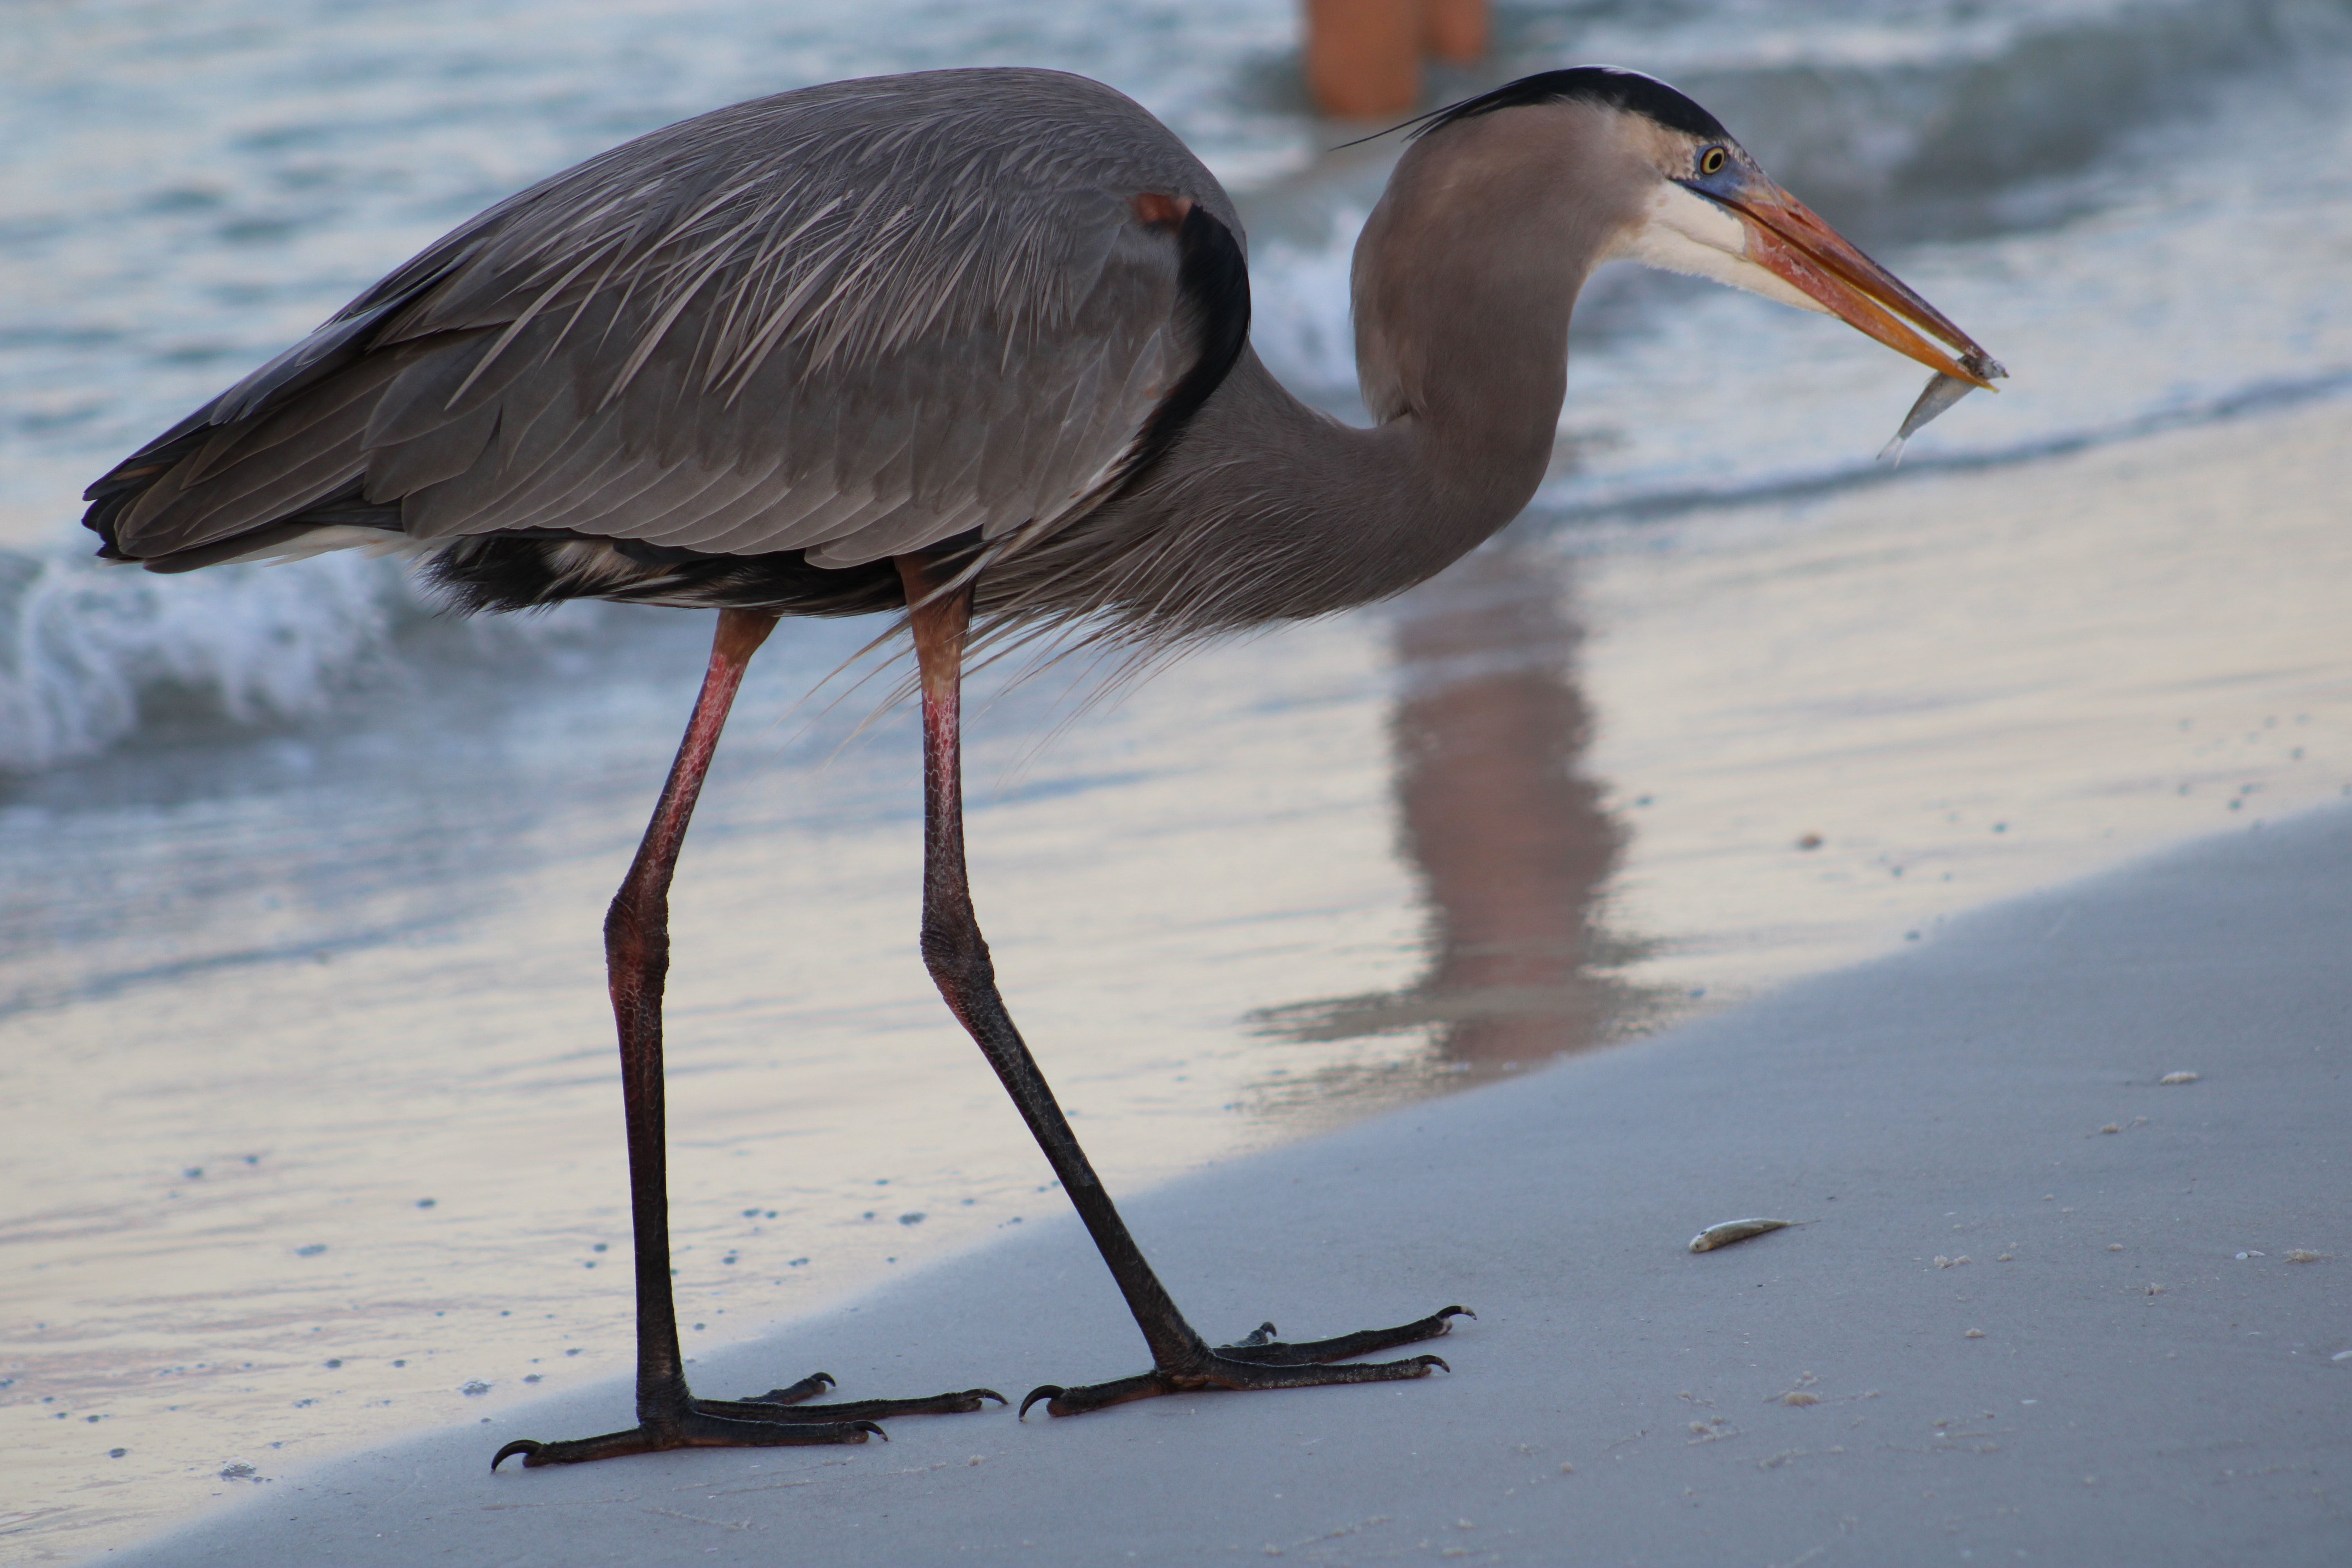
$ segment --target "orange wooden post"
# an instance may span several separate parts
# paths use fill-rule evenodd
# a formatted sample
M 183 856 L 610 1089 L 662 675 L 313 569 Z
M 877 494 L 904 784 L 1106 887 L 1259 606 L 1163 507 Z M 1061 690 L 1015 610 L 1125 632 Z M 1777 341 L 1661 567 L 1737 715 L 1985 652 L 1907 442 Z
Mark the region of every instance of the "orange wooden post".
M 1308 28 L 1307 72 L 1309 93 L 1319 112 L 1339 118 L 1363 119 L 1399 114 L 1417 107 L 1420 94 L 1419 58 L 1424 30 L 1423 0 L 1306 0 Z
M 1484 58 L 1489 42 L 1487 0 L 1423 0 L 1424 42 L 1428 53 L 1449 63 L 1467 64 Z
M 1401 114 L 1417 106 L 1420 98 L 1420 58 L 1423 52 L 1452 63 L 1469 63 L 1484 57 L 1488 44 L 1487 0 L 1306 0 L 1307 20 L 1307 76 L 1311 97 L 1319 112 L 1339 118 L 1361 119 Z

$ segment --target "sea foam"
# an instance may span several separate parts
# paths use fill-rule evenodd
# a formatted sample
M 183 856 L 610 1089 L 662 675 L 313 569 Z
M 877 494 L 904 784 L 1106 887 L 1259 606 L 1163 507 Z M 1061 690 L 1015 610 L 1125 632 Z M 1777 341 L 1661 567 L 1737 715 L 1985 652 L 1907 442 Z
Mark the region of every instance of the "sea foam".
M 433 607 L 399 563 L 341 553 L 294 566 L 245 565 L 168 577 L 58 550 L 0 551 L 0 770 L 26 773 L 97 753 L 155 720 L 215 720 L 246 726 L 319 715 L 395 656 L 396 637 L 430 616 Z

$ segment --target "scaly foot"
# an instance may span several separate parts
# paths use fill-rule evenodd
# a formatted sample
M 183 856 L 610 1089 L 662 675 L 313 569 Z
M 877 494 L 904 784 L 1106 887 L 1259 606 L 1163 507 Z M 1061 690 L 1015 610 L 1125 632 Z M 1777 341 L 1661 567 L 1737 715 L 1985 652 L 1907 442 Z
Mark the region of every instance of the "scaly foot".
M 681 1409 L 625 1430 L 587 1438 L 550 1443 L 522 1438 L 508 1444 L 493 1458 L 493 1470 L 508 1458 L 521 1455 L 526 1468 L 573 1463 L 687 1447 L 763 1447 L 863 1443 L 869 1435 L 887 1437 L 874 1418 L 903 1415 L 962 1413 L 979 1409 L 983 1400 L 1007 1401 L 993 1390 L 974 1389 L 917 1399 L 866 1401 L 819 1405 L 803 1403 L 835 1384 L 830 1373 L 817 1373 L 793 1384 L 741 1401 L 685 1399 Z
M 1288 1343 L 1275 1339 L 1275 1326 L 1267 1322 L 1238 1342 L 1209 1350 L 1185 1363 L 1109 1383 L 1070 1388 L 1048 1384 L 1034 1390 L 1023 1402 L 1021 1414 L 1043 1399 L 1051 1415 L 1072 1415 L 1137 1399 L 1204 1388 L 1260 1389 L 1400 1380 L 1425 1376 L 1433 1367 L 1450 1369 L 1443 1359 L 1427 1353 L 1395 1362 L 1346 1365 L 1329 1363 L 1446 1334 L 1453 1316 L 1475 1317 L 1465 1308 L 1455 1304 L 1420 1321 L 1391 1329 L 1364 1331 L 1321 1341 Z

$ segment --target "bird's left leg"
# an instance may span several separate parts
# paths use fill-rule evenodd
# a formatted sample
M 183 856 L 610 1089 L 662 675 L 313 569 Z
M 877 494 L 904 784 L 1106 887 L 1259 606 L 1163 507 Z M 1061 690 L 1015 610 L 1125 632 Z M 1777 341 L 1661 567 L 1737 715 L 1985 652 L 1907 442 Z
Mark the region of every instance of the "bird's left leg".
M 971 898 L 962 837 L 960 741 L 960 672 L 972 601 L 969 585 L 955 589 L 920 556 L 897 558 L 906 589 L 920 672 L 925 738 L 925 886 L 921 944 L 925 962 L 948 1005 L 996 1071 L 1061 1182 L 1127 1301 L 1154 1361 L 1151 1372 L 1109 1384 L 1075 1388 L 1047 1385 L 1030 1394 L 1022 1407 L 1046 1399 L 1050 1415 L 1070 1415 L 1151 1395 L 1203 1388 L 1256 1389 L 1418 1378 L 1446 1363 L 1433 1354 L 1370 1364 L 1328 1364 L 1442 1335 L 1465 1309 L 1455 1305 L 1409 1324 L 1304 1343 L 1277 1342 L 1268 1323 L 1237 1344 L 1212 1348 L 1188 1323 L 1125 1226 L 1003 1004 Z
M 669 954 L 668 888 L 700 788 L 748 662 L 776 625 L 776 612 L 732 608 L 721 610 L 708 671 L 684 739 L 634 862 L 606 915 L 605 929 L 609 983 L 619 1039 L 631 1188 L 638 1332 L 637 1426 L 593 1437 L 550 1443 L 523 1439 L 504 1446 L 491 1466 L 520 1454 L 528 1468 L 685 1447 L 749 1447 L 855 1443 L 881 1433 L 877 1416 L 977 1410 L 983 1397 L 1003 1402 L 992 1390 L 976 1389 L 921 1399 L 804 1405 L 834 1381 L 823 1372 L 746 1401 L 694 1398 L 683 1372 L 672 1286 L 667 1196 L 662 1009 Z

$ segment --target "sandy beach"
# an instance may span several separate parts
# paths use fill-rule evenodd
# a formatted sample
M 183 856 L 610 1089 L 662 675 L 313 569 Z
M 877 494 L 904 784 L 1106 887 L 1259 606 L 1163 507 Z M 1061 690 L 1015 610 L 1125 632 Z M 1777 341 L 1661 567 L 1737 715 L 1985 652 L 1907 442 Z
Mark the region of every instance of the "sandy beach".
M 1396 147 L 1317 121 L 1295 93 L 1297 12 L 1245 0 L 940 7 L 929 0 L 424 0 L 402 9 L 226 0 L 203 7 L 32 6 L 1 69 L 0 599 L 0 1563 L 206 1560 L 234 1540 L 273 1560 L 477 1561 L 823 1549 L 853 1557 L 1477 1554 L 1636 1562 L 1990 1560 L 2313 1561 L 2341 1554 L 2341 1040 L 2343 816 L 2351 790 L 2352 132 L 2344 7 L 2197 0 L 1498 5 L 1494 78 L 1601 58 L 1660 72 L 1718 111 L 1773 174 L 1992 348 L 2016 373 L 1877 463 L 1920 372 L 1837 324 L 1690 279 L 1604 268 L 1580 300 L 1554 470 L 1522 520 L 1450 572 L 1389 604 L 1209 648 L 1111 694 L 1074 666 L 977 680 L 966 733 L 974 884 L 1010 1002 L 1101 1169 L 1206 1330 L 1318 1332 L 1465 1300 L 1453 1376 L 1361 1398 L 1172 1401 L 1080 1422 L 905 1421 L 883 1446 L 801 1462 L 697 1455 L 568 1476 L 478 1474 L 495 1436 L 610 1425 L 632 1356 L 626 1191 L 598 925 L 669 758 L 709 643 L 704 616 L 599 606 L 455 623 L 394 563 L 352 556 L 163 577 L 100 566 L 75 521 L 81 485 L 469 213 L 622 138 L 721 103 L 816 80 L 938 65 L 1044 63 L 1108 80 L 1164 118 L 1233 189 L 1249 231 L 1254 345 L 1302 398 L 1356 420 L 1348 253 Z M 754 664 L 680 866 L 669 1017 L 673 1227 L 688 1353 L 719 1393 L 826 1368 L 851 1396 L 1115 1374 L 1134 1346 L 1041 1161 L 915 954 L 920 814 L 913 731 L 856 623 L 796 623 Z M 1804 1226 L 1705 1258 L 1676 1250 L 1701 1224 L 1783 1208 Z
M 489 1474 L 487 1457 L 506 1439 L 623 1424 L 630 1391 L 615 1380 L 321 1466 L 236 1483 L 245 1497 L 205 1523 L 109 1559 L 128 1564 L 635 1563 L 778 1554 L 846 1563 L 1559 1562 L 1662 1564 L 1985 1562 L 2330 1564 L 2350 1552 L 2352 1175 L 2342 1136 L 2352 1097 L 2343 1020 L 2352 1005 L 2352 812 L 2338 808 L 2226 837 L 1954 923 L 1937 942 L 1656 1039 L 1422 1107 L 1163 1187 L 1134 1206 L 1135 1226 L 1200 1321 L 1239 1331 L 1269 1311 L 1293 1331 L 1340 1330 L 1465 1300 L 1480 1315 L 1439 1344 L 1454 1370 L 1409 1385 L 1170 1397 L 1067 1421 L 992 1414 L 895 1421 L 890 1442 L 851 1449 L 667 1454 L 570 1469 Z M 1118 1374 L 1139 1352 L 1082 1233 L 1059 1220 L 698 1364 L 701 1387 L 741 1391 L 825 1366 L 849 1394 Z M 1685 1245 L 1702 1226 L 1760 1213 L 1798 1226 L 1701 1256 Z

